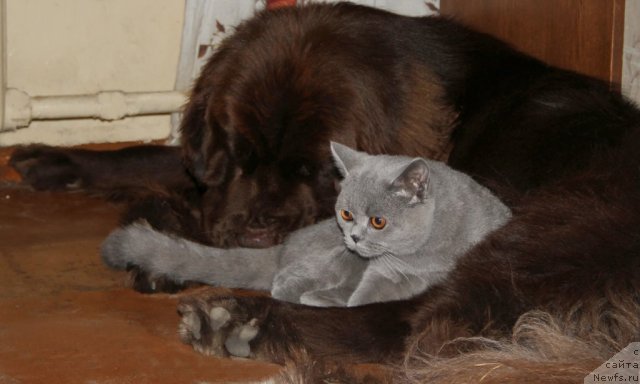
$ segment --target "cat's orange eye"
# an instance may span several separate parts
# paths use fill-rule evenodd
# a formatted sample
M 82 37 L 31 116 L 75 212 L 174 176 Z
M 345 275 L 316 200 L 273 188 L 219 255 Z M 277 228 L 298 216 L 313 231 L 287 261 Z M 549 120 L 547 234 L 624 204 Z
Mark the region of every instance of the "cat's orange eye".
M 384 228 L 386 225 L 386 219 L 379 217 L 375 216 L 377 217 L 372 217 L 370 218 L 370 222 L 371 224 L 374 228 L 379 230 Z
M 351 212 L 343 209 L 341 209 L 340 212 L 341 217 L 346 221 L 351 221 L 353 220 L 353 216 Z

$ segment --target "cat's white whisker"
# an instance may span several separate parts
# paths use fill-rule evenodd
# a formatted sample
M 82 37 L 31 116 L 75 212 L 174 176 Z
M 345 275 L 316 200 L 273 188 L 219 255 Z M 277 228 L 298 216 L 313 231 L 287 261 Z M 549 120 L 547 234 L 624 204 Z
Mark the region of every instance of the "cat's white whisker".
M 392 254 L 387 252 L 382 254 L 380 258 L 382 260 L 389 271 L 397 275 L 402 276 L 405 280 L 409 281 L 409 277 L 401 270 L 403 266 L 409 266 L 407 264 Z
M 414 268 L 410 264 L 391 253 L 387 255 L 387 256 L 399 264 L 399 265 L 404 266 L 410 268 Z
M 410 264 L 394 255 L 391 255 L 391 257 L 397 261 L 402 266 L 404 266 L 409 269 L 415 268 L 415 266 L 411 266 Z M 423 282 L 426 282 L 426 279 L 422 276 L 418 274 L 416 274 L 415 277 L 416 277 Z
M 397 273 L 393 267 L 385 256 L 384 254 L 374 259 L 374 262 L 381 265 L 383 269 L 393 273 Z

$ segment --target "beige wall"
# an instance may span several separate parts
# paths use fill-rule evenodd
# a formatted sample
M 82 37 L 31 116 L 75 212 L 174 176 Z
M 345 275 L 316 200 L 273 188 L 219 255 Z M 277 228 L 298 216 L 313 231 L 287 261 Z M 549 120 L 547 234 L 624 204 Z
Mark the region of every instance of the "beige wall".
M 633 100 L 640 106 L 640 9 L 640 0 L 627 0 L 625 3 L 625 26 L 624 35 L 623 58 L 622 87 L 623 93 Z
M 32 96 L 63 95 L 93 93 L 103 90 L 119 90 L 133 92 L 173 90 L 179 52 L 183 18 L 184 0 L 6 0 L 6 24 L 7 86 L 25 91 Z M 168 116 L 145 116 L 110 122 L 86 119 L 43 122 L 32 122 L 31 127 L 0 134 L 0 146 L 29 142 L 37 142 L 60 145 L 68 145 L 89 142 L 165 139 L 170 129 Z
M 179 53 L 185 0 L 5 0 L 6 36 L 6 82 L 8 87 L 16 88 L 35 96 L 81 94 L 109 90 L 119 90 L 132 92 L 163 91 L 173 89 Z M 164 139 L 170 134 L 169 116 L 144 116 L 109 122 L 89 119 L 54 121 L 34 121 L 30 127 L 0 134 L 0 146 L 34 142 L 58 145 L 70 145 L 82 143 Z M 626 0 L 625 40 L 623 70 L 623 91 L 640 104 L 640 56 L 638 44 L 640 34 L 636 21 L 640 14 L 640 0 Z M 0 64 L 0 83 L 3 69 Z

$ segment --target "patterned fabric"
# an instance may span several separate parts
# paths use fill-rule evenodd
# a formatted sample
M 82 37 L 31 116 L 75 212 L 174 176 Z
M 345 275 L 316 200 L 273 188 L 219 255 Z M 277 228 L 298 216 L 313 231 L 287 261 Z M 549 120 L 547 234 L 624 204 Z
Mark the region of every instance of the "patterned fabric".
M 267 9 L 273 9 L 281 7 L 294 6 L 296 5 L 296 0 L 267 0 Z

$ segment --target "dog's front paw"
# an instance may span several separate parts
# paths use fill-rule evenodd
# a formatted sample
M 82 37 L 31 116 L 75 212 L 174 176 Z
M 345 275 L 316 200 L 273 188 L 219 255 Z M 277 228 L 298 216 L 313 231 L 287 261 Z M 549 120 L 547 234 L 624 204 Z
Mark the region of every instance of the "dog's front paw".
M 208 297 L 189 297 L 182 300 L 177 308 L 181 318 L 178 330 L 181 340 L 185 343 L 190 345 L 197 351 L 204 354 L 222 357 L 232 356 L 247 358 L 265 358 L 261 353 L 261 346 L 258 342 L 273 301 L 265 297 L 253 297 L 212 296 Z
M 40 145 L 33 145 L 15 149 L 8 163 L 21 175 L 23 181 L 38 190 L 58 190 L 77 189 L 82 187 L 86 182 L 86 178 L 81 166 L 76 163 L 67 151 L 63 149 Z
M 176 282 L 167 276 L 161 275 L 153 275 L 136 266 L 132 266 L 127 268 L 129 275 L 127 286 L 128 286 L 141 293 L 153 294 L 154 293 L 176 293 L 190 287 L 200 286 L 200 284 L 193 282 L 184 282 L 186 283 Z

